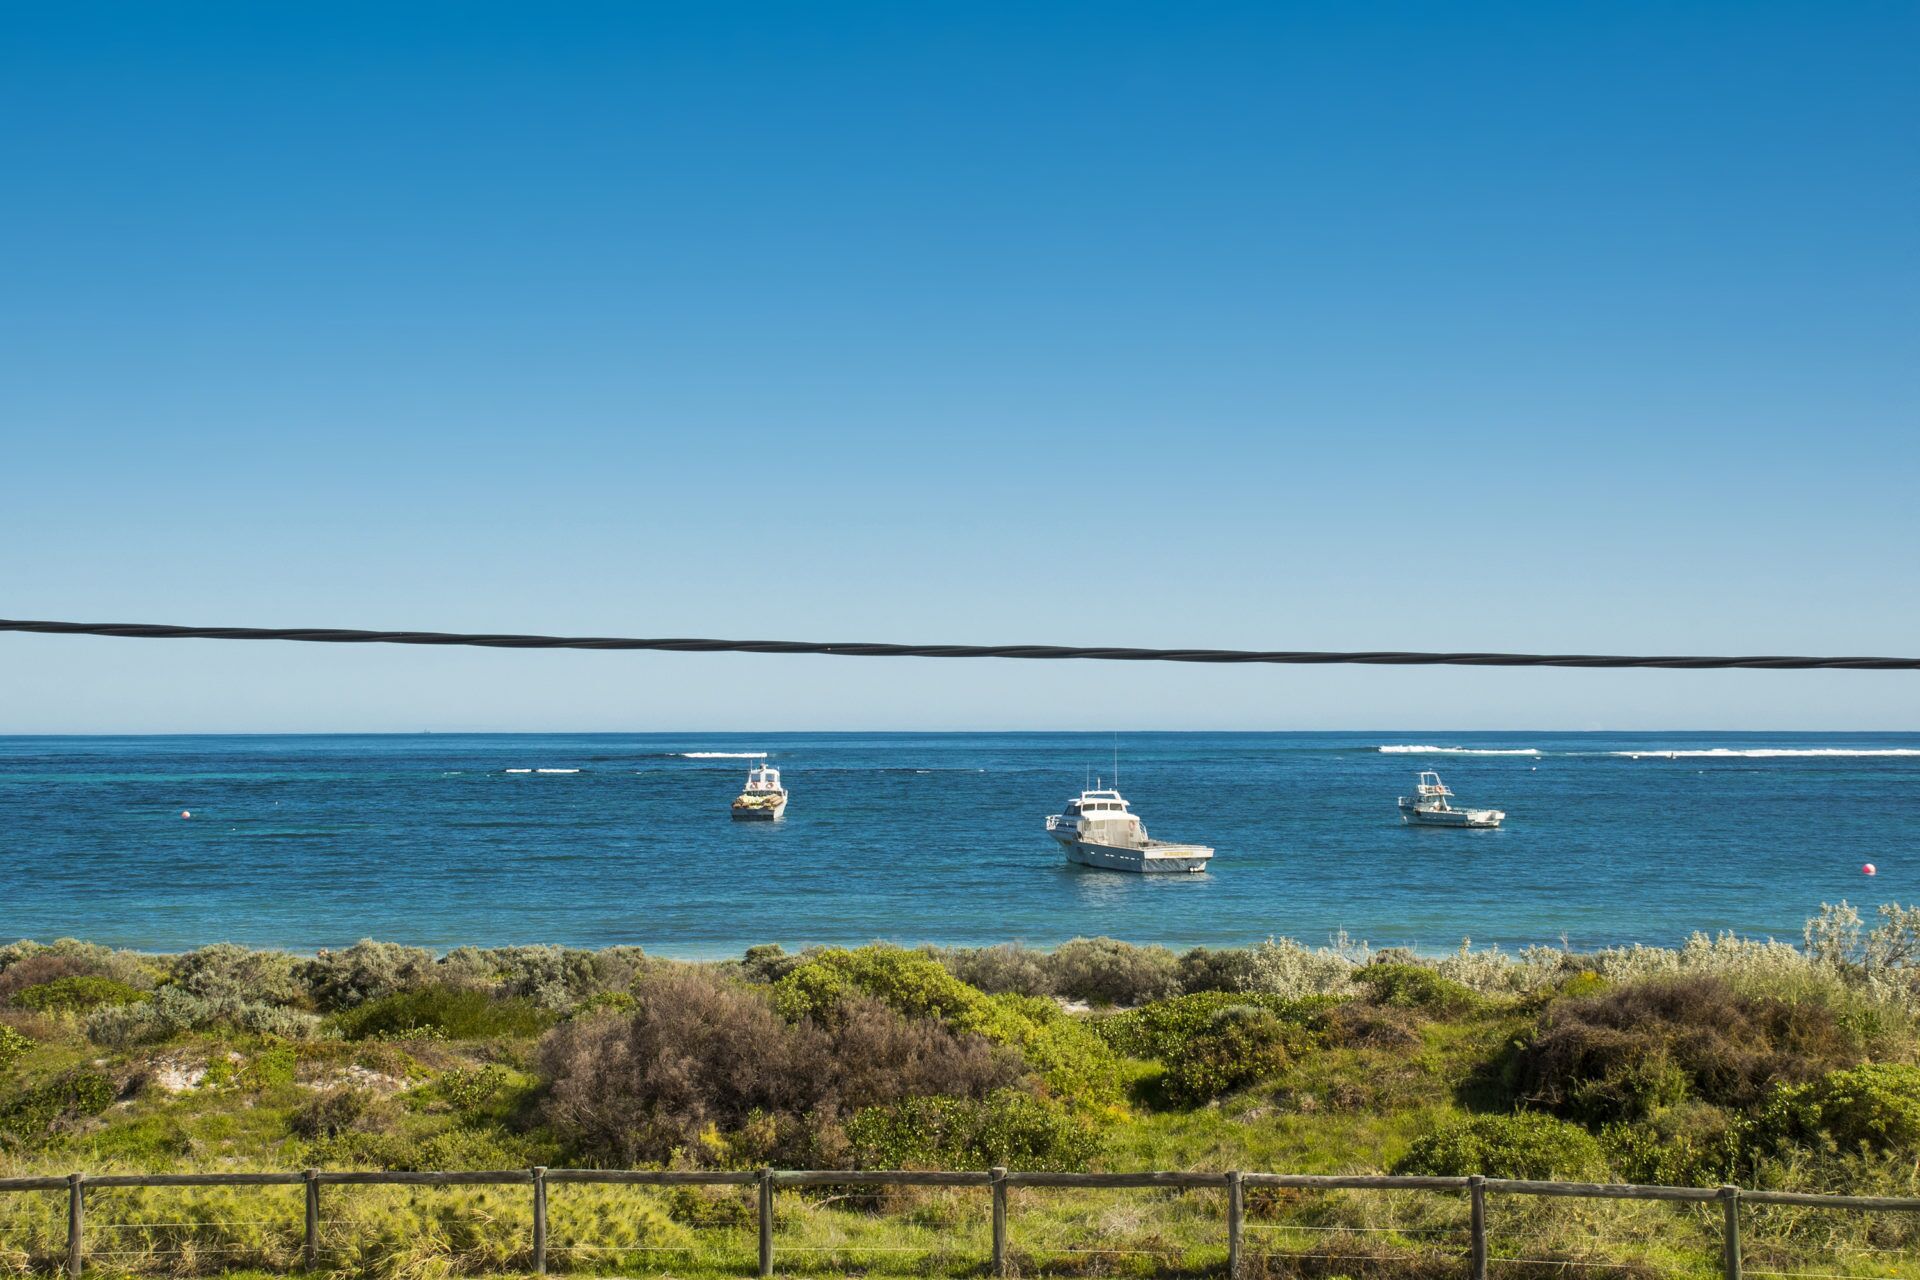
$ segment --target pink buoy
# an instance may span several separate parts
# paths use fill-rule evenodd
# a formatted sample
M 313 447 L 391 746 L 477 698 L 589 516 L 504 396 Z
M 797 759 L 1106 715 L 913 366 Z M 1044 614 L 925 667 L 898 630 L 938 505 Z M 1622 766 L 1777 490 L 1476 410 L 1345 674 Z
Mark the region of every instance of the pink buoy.
M 1861 869 L 1863 874 L 1870 877 L 1877 874 L 1877 870 L 1874 864 L 1870 863 L 1865 863 Z
M 183 810 L 180 815 L 182 819 L 190 819 L 192 815 L 190 810 Z

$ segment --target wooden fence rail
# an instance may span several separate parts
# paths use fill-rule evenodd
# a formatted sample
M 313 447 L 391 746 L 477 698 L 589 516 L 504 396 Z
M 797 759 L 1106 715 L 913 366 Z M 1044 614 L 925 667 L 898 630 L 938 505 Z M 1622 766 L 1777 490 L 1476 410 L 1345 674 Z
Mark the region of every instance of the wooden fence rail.
M 991 1194 L 992 1275 L 1008 1275 L 1007 1192 L 1011 1187 L 1221 1189 L 1225 1194 L 1225 1230 L 1229 1280 L 1241 1274 L 1245 1187 L 1406 1191 L 1464 1194 L 1469 1200 L 1467 1267 L 1472 1280 L 1487 1280 L 1487 1196 L 1492 1195 L 1597 1198 L 1721 1204 L 1724 1280 L 1741 1280 L 1740 1211 L 1742 1204 L 1796 1205 L 1851 1212 L 1884 1211 L 1920 1213 L 1920 1198 L 1832 1195 L 1796 1192 L 1587 1183 L 1489 1178 L 1171 1171 L 1126 1173 L 1021 1172 L 998 1167 L 985 1171 L 681 1171 L 558 1169 L 537 1167 L 525 1170 L 381 1172 L 308 1170 L 280 1173 L 126 1174 L 0 1177 L 0 1193 L 66 1191 L 68 1198 L 67 1275 L 78 1280 L 84 1265 L 85 1193 L 88 1188 L 141 1188 L 299 1186 L 304 1188 L 303 1265 L 313 1268 L 319 1254 L 320 1194 L 322 1186 L 436 1186 L 525 1185 L 531 1187 L 533 1272 L 545 1274 L 547 1247 L 547 1187 L 555 1182 L 647 1186 L 752 1186 L 756 1187 L 760 1278 L 774 1275 L 774 1195 L 778 1188 L 853 1186 L 985 1187 Z

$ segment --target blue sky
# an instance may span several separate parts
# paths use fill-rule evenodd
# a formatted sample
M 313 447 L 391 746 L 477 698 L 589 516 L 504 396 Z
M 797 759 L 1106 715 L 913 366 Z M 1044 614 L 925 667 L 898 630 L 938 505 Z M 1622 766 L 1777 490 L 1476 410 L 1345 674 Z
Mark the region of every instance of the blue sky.
M 463 5 L 7 5 L 0 9 L 0 446 L 0 614 L 26 617 L 820 638 L 1256 646 L 1912 653 L 1918 649 L 1920 91 L 1910 65 L 1920 17 L 1911 4 Z M 384 651 L 0 637 L 0 731 L 1104 727 L 1917 727 L 1913 676 L 1266 670 Z

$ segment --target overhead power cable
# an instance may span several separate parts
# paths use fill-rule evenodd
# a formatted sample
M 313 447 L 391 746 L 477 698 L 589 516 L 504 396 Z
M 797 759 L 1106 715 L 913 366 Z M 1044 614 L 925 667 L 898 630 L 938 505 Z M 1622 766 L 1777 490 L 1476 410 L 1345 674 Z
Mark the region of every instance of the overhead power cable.
M 1798 670 L 1920 670 L 1920 658 L 1856 656 L 1734 656 L 1558 654 L 1486 652 L 1259 650 L 1208 648 L 1147 648 L 1104 646 L 932 644 L 568 636 L 534 634 L 390 631 L 326 628 L 213 627 L 136 623 L 93 623 L 0 619 L 0 631 L 148 639 L 204 639 L 362 644 L 396 644 L 526 649 L 630 650 L 707 653 L 820 654 L 836 656 L 1131 661 L 1237 664 Z

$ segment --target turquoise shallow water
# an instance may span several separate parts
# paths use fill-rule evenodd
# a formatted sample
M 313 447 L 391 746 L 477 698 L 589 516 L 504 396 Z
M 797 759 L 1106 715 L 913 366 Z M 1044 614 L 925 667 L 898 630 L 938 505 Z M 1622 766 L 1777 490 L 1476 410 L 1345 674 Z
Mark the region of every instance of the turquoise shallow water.
M 638 944 L 667 955 L 716 956 L 759 942 L 1053 942 L 1092 933 L 1174 945 L 1246 944 L 1277 933 L 1317 943 L 1338 929 L 1381 945 L 1413 945 L 1676 942 L 1695 929 L 1793 937 L 1822 900 L 1920 900 L 1920 735 L 1370 733 L 1121 735 L 1121 786 L 1156 836 L 1214 844 L 1214 868 L 1207 876 L 1148 878 L 1066 867 L 1042 826 L 1094 771 L 1111 773 L 1109 735 L 508 735 L 0 738 L 0 934 L 177 950 L 220 939 L 309 950 L 374 936 L 441 948 L 470 943 Z M 1507 827 L 1485 832 L 1403 828 L 1393 805 L 1420 768 L 1438 768 L 1463 803 L 1507 809 Z M 768 750 L 795 797 L 779 825 L 733 824 L 726 811 L 748 762 L 688 754 Z

